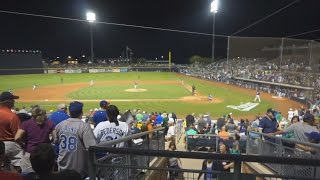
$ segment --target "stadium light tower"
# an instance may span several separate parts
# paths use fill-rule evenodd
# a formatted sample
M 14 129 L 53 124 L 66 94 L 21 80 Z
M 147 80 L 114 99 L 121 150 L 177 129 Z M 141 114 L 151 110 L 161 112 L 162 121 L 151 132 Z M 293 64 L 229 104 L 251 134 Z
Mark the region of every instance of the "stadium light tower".
M 218 0 L 213 0 L 211 4 L 211 8 L 210 12 L 214 13 L 213 14 L 213 26 L 212 41 L 212 63 L 214 60 L 215 53 L 214 51 L 215 45 L 214 47 L 215 43 L 214 44 L 215 40 L 215 15 L 218 11 Z
M 95 23 L 96 17 L 95 13 L 91 12 L 87 12 L 86 15 L 88 23 L 89 21 L 90 27 L 91 43 L 91 60 L 92 64 L 94 60 L 93 61 L 94 56 L 93 47 L 93 39 L 92 28 L 94 21 Z

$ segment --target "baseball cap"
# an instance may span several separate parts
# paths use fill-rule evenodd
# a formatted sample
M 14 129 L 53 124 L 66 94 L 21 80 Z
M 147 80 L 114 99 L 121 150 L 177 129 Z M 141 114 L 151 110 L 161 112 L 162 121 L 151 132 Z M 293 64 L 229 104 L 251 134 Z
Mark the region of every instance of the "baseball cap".
M 267 113 L 272 113 L 273 115 L 277 112 L 272 108 L 268 108 L 270 109 L 267 109 Z
M 316 132 L 312 132 L 310 133 L 305 133 L 306 136 L 310 139 L 314 140 L 318 142 L 320 141 L 320 133 Z
M 82 112 L 83 110 L 83 103 L 76 101 L 72 102 L 71 102 L 69 106 L 69 112 Z
M 107 102 L 109 101 L 103 100 L 101 101 L 100 102 L 100 107 L 104 107 L 105 105 L 109 105 L 111 103 Z
M 306 113 L 303 117 L 303 121 L 307 122 L 312 121 L 315 119 L 313 115 L 312 114 Z
M 9 92 L 2 92 L 0 96 L 0 101 L 4 101 L 16 99 L 19 99 L 19 96 L 16 96 Z

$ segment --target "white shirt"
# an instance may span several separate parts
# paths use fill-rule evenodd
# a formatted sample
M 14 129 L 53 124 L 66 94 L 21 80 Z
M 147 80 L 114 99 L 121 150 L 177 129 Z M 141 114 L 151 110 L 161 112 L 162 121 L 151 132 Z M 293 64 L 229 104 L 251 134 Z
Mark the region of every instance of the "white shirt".
M 167 137 L 171 137 L 175 135 L 175 126 L 171 126 L 168 128 Z
M 96 138 L 98 143 L 105 143 L 114 140 L 122 138 L 128 135 L 129 129 L 127 123 L 119 121 L 118 120 L 119 124 L 117 127 L 115 123 L 110 123 L 110 121 L 103 121 L 98 124 L 94 130 L 93 133 Z M 124 142 L 117 144 L 113 147 L 122 147 L 124 146 Z
M 294 111 L 288 111 L 288 120 L 291 120 L 294 115 Z

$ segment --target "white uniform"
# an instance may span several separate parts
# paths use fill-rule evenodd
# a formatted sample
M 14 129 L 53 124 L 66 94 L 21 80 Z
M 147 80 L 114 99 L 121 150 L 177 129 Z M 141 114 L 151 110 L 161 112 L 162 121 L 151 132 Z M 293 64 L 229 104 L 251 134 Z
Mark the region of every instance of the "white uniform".
M 134 85 L 134 89 L 137 89 L 137 83 L 135 81 Z
M 260 96 L 260 92 L 258 90 L 256 93 L 256 98 L 255 96 L 254 103 L 257 99 L 260 103 L 261 101 Z
M 289 110 L 288 113 L 288 119 L 290 122 L 292 118 L 295 114 L 293 110 Z
M 129 129 L 128 125 L 124 122 L 118 121 L 119 125 L 117 127 L 115 123 L 110 123 L 110 121 L 103 121 L 98 124 L 94 130 L 93 133 L 96 138 L 98 143 L 105 143 L 114 140 L 122 138 L 128 135 Z M 124 142 L 117 144 L 113 147 L 122 147 L 124 146 Z
M 90 86 L 93 86 L 93 82 L 94 83 L 92 79 L 90 82 Z
M 36 85 L 33 85 L 33 90 L 37 89 L 36 88 Z

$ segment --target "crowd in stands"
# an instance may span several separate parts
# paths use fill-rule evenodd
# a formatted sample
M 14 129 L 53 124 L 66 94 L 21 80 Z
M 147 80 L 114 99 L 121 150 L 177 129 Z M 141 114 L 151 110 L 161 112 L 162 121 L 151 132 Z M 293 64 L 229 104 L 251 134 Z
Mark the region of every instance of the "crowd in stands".
M 289 98 L 293 97 L 303 99 L 307 98 L 313 103 L 318 106 L 320 102 L 320 95 L 318 91 L 315 97 L 311 95 L 312 93 L 306 91 L 298 88 L 273 85 L 265 83 L 259 83 L 243 80 L 238 78 L 268 82 L 306 87 L 312 87 L 319 90 L 320 84 L 320 75 L 313 72 L 318 72 L 317 66 L 312 68 L 306 64 L 308 63 L 303 61 L 300 62 L 288 57 L 282 61 L 281 70 L 280 69 L 279 61 L 274 60 L 268 61 L 265 59 L 243 58 L 238 58 L 230 59 L 229 61 L 223 60 L 209 64 L 203 64 L 195 63 L 187 68 L 181 68 L 180 72 L 188 75 L 195 76 L 200 78 L 232 84 L 243 87 L 253 89 L 264 91 L 275 94 L 277 96 L 287 97 Z
M 158 112 L 147 113 L 138 109 L 131 112 L 129 109 L 121 114 L 117 107 L 104 100 L 100 101 L 100 108 L 95 110 L 88 118 L 83 118 L 83 103 L 76 101 L 70 103 L 69 105 L 63 104 L 58 105 L 57 110 L 53 112 L 47 113 L 45 109 L 38 105 L 34 105 L 29 108 L 14 109 L 15 99 L 20 98 L 8 92 L 2 92 L 0 96 L 0 128 L 1 166 L 0 177 L 16 177 L 16 179 L 25 179 L 29 180 L 40 179 L 85 179 L 88 175 L 88 147 L 100 144 L 104 144 L 116 139 L 119 139 L 129 135 L 152 130 L 161 127 L 165 127 L 165 139 L 175 143 L 175 131 L 174 127 L 177 117 L 174 113 Z M 124 147 L 126 143 L 122 142 L 113 147 Z M 148 137 L 153 137 L 151 132 Z

